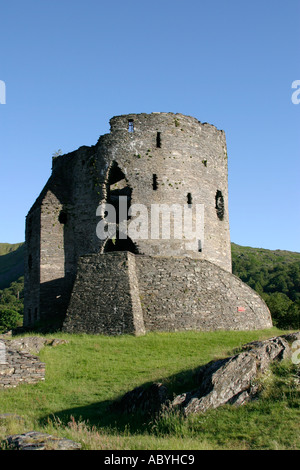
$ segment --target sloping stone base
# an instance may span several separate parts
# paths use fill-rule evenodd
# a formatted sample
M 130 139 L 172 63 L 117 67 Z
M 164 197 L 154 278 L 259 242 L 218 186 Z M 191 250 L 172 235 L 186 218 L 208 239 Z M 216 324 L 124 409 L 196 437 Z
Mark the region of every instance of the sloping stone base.
M 96 334 L 116 335 L 125 333 L 139 335 L 150 331 L 219 330 L 250 330 L 272 328 L 272 321 L 268 307 L 259 295 L 235 276 L 214 264 L 204 260 L 197 260 L 186 257 L 182 258 L 135 255 L 129 252 L 113 252 L 102 254 L 96 254 L 80 257 L 77 274 L 63 330 L 67 332 L 82 332 Z

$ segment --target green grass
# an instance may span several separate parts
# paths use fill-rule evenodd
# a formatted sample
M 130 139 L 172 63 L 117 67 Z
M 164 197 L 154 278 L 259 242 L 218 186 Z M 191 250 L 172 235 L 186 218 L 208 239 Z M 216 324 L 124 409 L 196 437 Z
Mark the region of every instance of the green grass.
M 134 387 L 157 381 L 162 381 L 173 395 L 193 388 L 193 369 L 214 359 L 231 355 L 234 349 L 247 342 L 282 334 L 274 328 L 270 330 L 246 332 L 208 332 L 155 333 L 140 337 L 125 336 L 111 337 L 84 335 L 68 335 L 60 333 L 50 336 L 66 339 L 68 343 L 53 347 L 47 346 L 41 350 L 39 358 L 46 363 L 46 381 L 33 385 L 21 385 L 14 389 L 0 390 L 0 413 L 14 413 L 21 416 L 23 420 L 0 421 L 0 439 L 11 433 L 24 432 L 34 429 L 73 439 L 82 443 L 83 448 L 92 449 L 248 449 L 288 449 L 299 448 L 299 432 L 300 404 L 299 396 L 291 384 L 292 373 L 289 365 L 273 371 L 262 385 L 263 393 L 260 401 L 238 408 L 227 406 L 185 419 L 167 414 L 149 419 L 139 416 L 122 416 L 109 412 L 108 405 Z

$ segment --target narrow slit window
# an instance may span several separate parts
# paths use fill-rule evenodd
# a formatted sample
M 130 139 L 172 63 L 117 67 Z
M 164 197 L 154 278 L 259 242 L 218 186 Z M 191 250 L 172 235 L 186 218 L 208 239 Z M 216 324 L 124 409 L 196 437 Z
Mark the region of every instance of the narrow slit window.
M 201 240 L 198 240 L 198 252 L 202 252 L 202 244 Z
M 161 132 L 157 132 L 156 140 L 156 144 L 157 148 L 161 148 Z
M 153 174 L 153 180 L 152 182 L 153 190 L 157 190 L 158 186 L 157 179 L 157 175 L 155 174 Z
M 133 119 L 129 119 L 128 122 L 128 131 L 129 133 L 133 133 L 134 131 L 134 123 Z
M 187 196 L 187 203 L 190 207 L 192 204 L 192 197 L 191 193 L 188 193 Z

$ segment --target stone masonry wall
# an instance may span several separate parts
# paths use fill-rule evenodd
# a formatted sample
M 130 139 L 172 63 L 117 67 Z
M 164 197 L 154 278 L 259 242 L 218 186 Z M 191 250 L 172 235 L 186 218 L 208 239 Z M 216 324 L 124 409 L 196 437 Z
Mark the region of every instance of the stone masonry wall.
M 259 295 L 232 274 L 205 260 L 197 260 L 189 258 L 157 257 L 134 255 L 128 252 L 116 252 L 86 256 L 81 258 L 70 304 L 63 331 L 111 334 L 131 333 L 136 334 L 153 331 L 214 330 L 220 329 L 229 330 L 245 330 L 270 328 L 272 324 L 270 313 L 266 305 Z
M 205 260 L 196 260 L 188 258 L 172 258 L 136 256 L 137 273 L 145 327 L 146 331 L 206 330 L 246 330 L 270 328 L 272 324 L 271 316 L 268 307 L 258 294 L 234 275 Z
M 96 144 L 90 147 L 84 146 L 71 153 L 53 159 L 52 174 L 28 214 L 26 228 L 26 243 L 27 257 L 25 279 L 24 326 L 31 326 L 37 321 L 57 316 L 63 320 L 67 311 L 80 312 L 74 304 L 76 298 L 80 305 L 80 299 L 73 287 L 79 263 L 83 263 L 78 272 L 85 267 L 88 278 L 92 277 L 93 265 L 88 268 L 82 257 L 109 251 L 107 243 L 97 237 L 96 230 L 100 218 L 96 211 L 100 203 L 106 202 L 113 191 L 113 182 L 123 181 L 130 194 L 128 200 L 132 206 L 139 203 L 146 207 L 150 216 L 152 204 L 189 206 L 193 214 L 196 205 L 204 205 L 204 236 L 200 240 L 197 235 L 194 249 L 187 248 L 185 237 L 176 239 L 172 230 L 173 219 L 171 214 L 171 236 L 163 238 L 162 233 L 156 238 L 151 236 L 152 220 L 148 220 L 148 238 L 131 237 L 139 254 L 151 257 L 188 257 L 192 259 L 207 260 L 231 273 L 231 254 L 228 207 L 227 154 L 225 133 L 212 125 L 200 122 L 193 117 L 170 113 L 142 113 L 116 116 L 110 120 L 110 133 L 101 136 Z M 114 265 L 110 267 L 103 258 L 100 262 L 105 264 L 103 276 L 107 276 L 105 295 L 109 304 L 104 308 L 104 296 L 101 302 L 101 311 L 106 311 L 113 305 L 121 306 L 114 297 L 111 287 L 107 288 L 111 280 L 119 278 L 119 286 L 124 286 L 124 292 L 130 292 L 130 302 L 139 310 L 137 299 L 133 271 L 134 260 L 127 258 L 127 273 L 124 280 L 115 270 Z M 113 167 L 117 167 L 123 179 L 114 181 Z M 223 208 L 221 216 L 216 201 L 221 199 Z M 115 332 L 121 329 L 120 322 L 115 326 Z M 120 318 L 110 314 L 109 321 Z M 133 215 L 129 223 L 133 223 L 137 214 Z M 102 273 L 98 281 L 104 285 Z M 87 323 L 86 328 L 94 328 Z M 141 316 L 137 314 L 134 321 Z M 96 298 L 100 301 L 97 291 Z M 139 330 L 139 326 L 132 329 Z
M 74 332 L 97 333 L 113 335 L 124 334 L 144 334 L 143 316 L 139 298 L 138 283 L 135 270 L 134 255 L 127 252 L 116 252 L 103 255 L 87 255 L 80 258 L 75 284 L 63 329 L 70 333 Z
M 204 204 L 204 236 L 201 253 L 197 248 L 191 251 L 186 249 L 185 239 L 163 239 L 160 233 L 159 239 L 151 239 L 149 230 L 149 238 L 145 240 L 141 239 L 133 240 L 138 244 L 140 254 L 159 256 L 187 256 L 199 259 L 207 259 L 231 272 L 231 256 L 228 207 L 227 154 L 225 132 L 208 123 L 201 123 L 193 117 L 170 113 L 147 113 L 118 116 L 111 119 L 111 133 L 100 137 L 95 154 L 96 167 L 99 176 L 102 199 L 105 199 L 105 184 L 111 163 L 117 162 L 132 189 L 132 204 L 145 204 L 150 215 L 151 204 L 186 205 L 190 194 L 192 211 L 196 204 Z M 224 212 L 222 220 L 216 214 L 216 195 L 219 190 L 222 194 L 224 201 Z M 127 132 L 130 118 L 133 125 L 134 132 Z M 153 189 L 153 178 L 156 174 L 157 188 Z M 160 136 L 160 147 L 157 146 L 157 137 L 158 131 Z
M 0 339 L 0 346 L 1 351 L 0 360 L 0 388 L 11 388 L 23 383 L 32 384 L 45 380 L 45 363 L 40 362 L 39 358 L 25 351 L 21 351 L 12 346 L 11 340 Z

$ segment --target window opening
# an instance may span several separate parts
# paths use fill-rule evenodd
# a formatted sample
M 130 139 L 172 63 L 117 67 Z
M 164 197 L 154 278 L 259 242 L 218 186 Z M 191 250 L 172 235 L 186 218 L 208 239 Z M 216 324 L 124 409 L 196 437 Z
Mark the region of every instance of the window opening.
M 153 174 L 153 180 L 152 182 L 153 190 L 157 190 L 158 186 L 157 179 L 157 175 L 155 174 Z
M 224 199 L 221 191 L 217 190 L 215 198 L 215 206 L 218 218 L 221 220 L 223 220 L 224 216 Z
M 192 204 L 192 197 L 191 193 L 188 193 L 187 196 L 187 203 L 190 207 Z
M 117 224 L 122 222 L 119 217 L 120 196 L 127 197 L 127 209 L 129 209 L 131 202 L 131 196 L 132 190 L 129 185 L 127 180 L 123 172 L 115 161 L 111 165 L 108 175 L 106 186 L 106 194 L 107 192 L 106 200 L 108 203 L 113 205 L 116 210 Z M 129 220 L 128 211 L 127 210 L 126 219 Z
M 129 133 L 133 133 L 134 131 L 134 123 L 133 119 L 129 119 L 128 122 L 128 131 Z
M 157 148 L 161 148 L 161 132 L 157 132 L 156 143 Z
M 59 215 L 58 219 L 61 224 L 66 224 L 67 220 L 68 216 L 67 218 L 67 214 L 66 212 L 62 210 Z
M 117 232 L 117 235 L 115 239 L 108 239 L 104 247 L 104 253 L 119 251 L 128 251 L 134 254 L 139 254 L 138 248 L 137 247 L 135 243 L 128 237 L 124 239 L 120 239 L 119 236 L 119 232 Z

